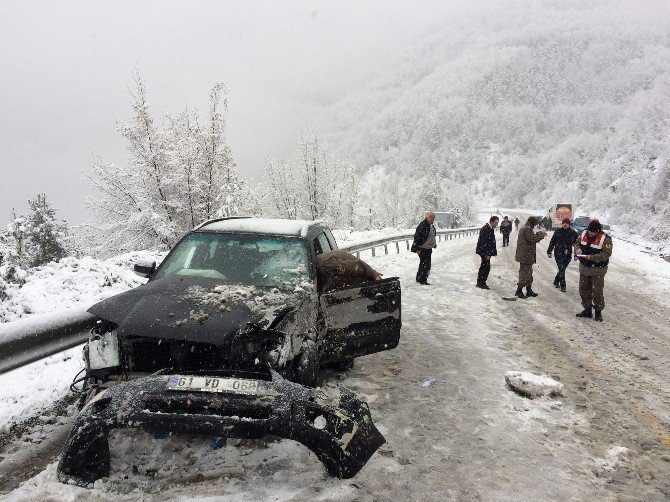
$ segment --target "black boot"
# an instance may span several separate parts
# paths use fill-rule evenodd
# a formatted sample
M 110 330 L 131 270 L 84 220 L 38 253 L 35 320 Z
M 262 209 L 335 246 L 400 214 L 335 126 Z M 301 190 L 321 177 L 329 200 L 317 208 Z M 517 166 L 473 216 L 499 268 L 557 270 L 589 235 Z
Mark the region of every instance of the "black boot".
M 601 322 L 603 322 L 603 319 L 602 314 L 600 310 L 595 310 L 595 320 Z
M 576 317 L 587 318 L 592 318 L 592 307 L 589 306 L 589 307 L 584 308 L 584 310 L 577 314 L 576 313 Z
M 560 288 L 561 292 L 566 292 L 566 286 L 565 284 L 561 284 Z
M 525 299 L 526 297 L 523 292 L 522 288 L 520 287 L 518 287 L 516 292 L 515 295 L 517 297 L 521 299 Z
M 527 286 L 526 291 L 526 297 L 536 297 L 539 295 L 531 289 L 531 286 Z

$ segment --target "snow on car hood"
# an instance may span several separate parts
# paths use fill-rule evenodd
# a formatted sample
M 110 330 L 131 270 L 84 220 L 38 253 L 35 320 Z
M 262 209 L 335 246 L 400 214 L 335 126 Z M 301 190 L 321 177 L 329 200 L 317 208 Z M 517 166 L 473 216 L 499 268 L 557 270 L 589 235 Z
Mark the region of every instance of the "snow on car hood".
M 241 285 L 222 284 L 218 279 L 188 276 L 173 275 L 164 277 L 102 301 L 92 306 L 88 312 L 118 325 L 118 332 L 120 337 L 153 337 L 225 345 L 236 332 L 250 323 L 266 325 L 275 317 L 275 311 L 293 307 L 307 292 L 306 287 L 295 287 L 290 291 Z

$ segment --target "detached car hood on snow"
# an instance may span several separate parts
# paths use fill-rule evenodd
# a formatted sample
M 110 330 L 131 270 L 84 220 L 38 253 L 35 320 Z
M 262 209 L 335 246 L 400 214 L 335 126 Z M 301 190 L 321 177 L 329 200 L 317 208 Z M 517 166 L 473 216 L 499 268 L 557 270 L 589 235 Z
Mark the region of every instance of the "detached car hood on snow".
M 101 301 L 89 308 L 87 312 L 117 324 L 119 337 L 150 337 L 208 343 L 218 345 L 226 343 L 237 331 L 248 323 L 259 323 L 269 313 L 282 306 L 282 296 L 289 298 L 291 294 L 277 294 L 277 290 L 273 290 L 274 304 L 262 310 L 255 307 L 252 301 L 253 292 L 265 291 L 263 289 L 244 286 L 222 284 L 220 280 L 200 277 L 170 275 Z

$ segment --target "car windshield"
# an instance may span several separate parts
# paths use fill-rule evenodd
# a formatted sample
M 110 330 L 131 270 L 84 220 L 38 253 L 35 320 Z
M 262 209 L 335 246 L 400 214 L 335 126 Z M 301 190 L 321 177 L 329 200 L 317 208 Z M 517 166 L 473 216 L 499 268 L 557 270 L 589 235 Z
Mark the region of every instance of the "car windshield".
M 573 224 L 577 226 L 583 226 L 585 227 L 589 225 L 590 221 L 591 220 L 587 217 L 580 217 L 576 219 L 575 220 Z
M 305 242 L 299 238 L 246 234 L 204 233 L 192 233 L 181 241 L 163 262 L 153 278 L 159 278 L 170 275 L 186 275 L 219 279 L 224 283 L 265 287 L 292 288 L 310 280 L 308 269 L 308 256 Z

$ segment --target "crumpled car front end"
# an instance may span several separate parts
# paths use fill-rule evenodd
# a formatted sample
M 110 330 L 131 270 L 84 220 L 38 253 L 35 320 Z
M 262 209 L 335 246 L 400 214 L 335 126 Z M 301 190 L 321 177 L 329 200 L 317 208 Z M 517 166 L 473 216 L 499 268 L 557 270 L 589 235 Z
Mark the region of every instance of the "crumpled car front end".
M 353 477 L 386 440 L 374 425 L 367 404 L 347 389 L 339 387 L 331 393 L 290 382 L 271 369 L 269 374 L 233 371 L 204 374 L 170 375 L 153 375 L 122 383 L 100 393 L 88 403 L 76 419 L 58 466 L 58 477 L 63 482 L 86 486 L 110 473 L 109 434 L 114 429 L 141 428 L 147 431 L 249 439 L 268 435 L 295 440 L 314 452 L 330 474 L 342 478 Z

